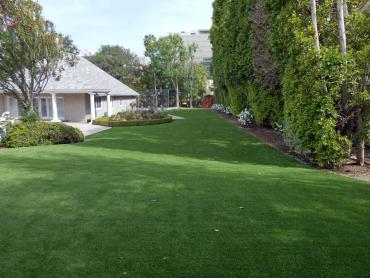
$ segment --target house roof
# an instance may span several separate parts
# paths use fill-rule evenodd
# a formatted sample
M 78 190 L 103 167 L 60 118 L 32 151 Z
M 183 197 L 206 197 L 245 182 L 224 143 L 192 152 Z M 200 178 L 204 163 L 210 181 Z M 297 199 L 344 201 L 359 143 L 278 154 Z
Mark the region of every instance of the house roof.
M 76 66 L 66 68 L 62 73 L 59 81 L 52 78 L 49 81 L 44 91 L 49 92 L 61 93 L 64 92 L 74 92 L 78 93 L 82 92 L 109 93 L 113 96 L 140 96 L 137 92 L 127 86 L 104 71 L 83 57 L 79 57 Z

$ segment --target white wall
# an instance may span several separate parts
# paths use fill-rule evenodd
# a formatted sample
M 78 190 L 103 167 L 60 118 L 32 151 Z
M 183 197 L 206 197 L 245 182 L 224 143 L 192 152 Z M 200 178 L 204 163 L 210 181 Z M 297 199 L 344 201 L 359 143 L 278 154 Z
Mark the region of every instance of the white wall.
M 64 100 L 64 121 L 75 122 L 86 122 L 91 119 L 90 102 L 90 94 L 57 94 L 58 98 L 62 97 Z M 130 103 L 136 103 L 136 97 L 117 97 L 111 96 L 112 107 L 112 111 L 114 115 L 115 114 L 131 109 Z M 107 100 L 106 96 L 101 96 L 102 102 L 101 108 L 96 110 L 97 114 L 96 117 L 104 117 L 107 113 Z M 7 106 L 5 96 L 0 93 L 0 113 L 2 113 L 9 110 Z M 50 97 L 50 94 L 41 94 L 40 97 Z M 18 110 L 16 106 L 11 110 Z M 13 117 L 19 115 L 10 115 Z
M 64 119 L 65 121 L 74 122 L 86 122 L 88 117 L 87 118 L 86 103 L 86 94 L 57 94 L 58 97 L 63 97 L 64 99 L 64 113 L 65 117 Z
M 136 98 L 130 97 L 122 97 L 118 96 L 120 97 L 112 97 L 113 101 L 113 114 L 118 114 L 116 113 L 127 111 L 131 109 L 131 105 L 132 103 L 136 103 Z
M 122 112 L 130 110 L 131 108 L 130 104 L 132 103 L 136 103 L 136 99 L 135 97 L 111 96 L 111 100 L 112 110 L 113 115 Z M 107 115 L 108 109 L 107 104 L 107 100 L 106 96 L 101 96 L 102 101 L 101 102 L 101 107 L 100 109 L 96 109 L 96 117 L 103 117 Z

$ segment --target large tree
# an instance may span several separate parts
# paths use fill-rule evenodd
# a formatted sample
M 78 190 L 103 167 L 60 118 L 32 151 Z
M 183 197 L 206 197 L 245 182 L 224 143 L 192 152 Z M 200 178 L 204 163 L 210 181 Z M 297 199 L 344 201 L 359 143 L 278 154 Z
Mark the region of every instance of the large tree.
M 74 64 L 78 53 L 76 48 L 70 39 L 56 32 L 53 23 L 45 19 L 42 15 L 42 8 L 37 2 L 30 0 L 0 0 L 0 86 L 4 93 L 17 99 L 21 104 L 24 112 L 30 113 L 33 112 L 33 100 L 34 96 L 42 92 L 47 84 L 50 78 L 59 78 L 65 67 Z
M 150 60 L 150 71 L 153 76 L 153 82 L 155 89 L 158 87 L 158 83 L 171 85 L 176 93 L 176 106 L 180 108 L 180 91 L 181 85 L 187 81 L 189 77 L 188 65 L 192 50 L 194 46 L 186 46 L 180 35 L 176 34 L 172 34 L 158 39 L 151 35 L 145 36 L 144 42 L 146 49 L 146 55 Z
M 148 77 L 147 80 L 153 84 L 148 86 L 150 87 L 154 86 L 153 87 L 154 91 L 154 95 L 155 107 L 159 106 L 158 105 L 158 84 L 159 86 L 161 72 L 160 67 L 160 60 L 157 39 L 155 36 L 150 34 L 145 36 L 144 41 L 145 51 L 145 55 L 150 61 L 149 65 L 146 67 L 146 71 L 145 72 Z
M 143 68 L 140 59 L 136 54 L 131 52 L 130 50 L 120 46 L 102 45 L 98 52 L 93 55 L 85 57 L 99 67 L 110 74 L 114 77 L 127 85 L 132 88 L 138 90 L 142 89 L 141 79 L 143 72 Z
M 192 88 L 191 95 L 192 93 L 191 101 L 193 101 L 198 104 L 201 102 L 202 98 L 207 92 L 207 88 L 208 72 L 205 66 L 201 64 L 196 64 L 193 66 L 192 81 Z

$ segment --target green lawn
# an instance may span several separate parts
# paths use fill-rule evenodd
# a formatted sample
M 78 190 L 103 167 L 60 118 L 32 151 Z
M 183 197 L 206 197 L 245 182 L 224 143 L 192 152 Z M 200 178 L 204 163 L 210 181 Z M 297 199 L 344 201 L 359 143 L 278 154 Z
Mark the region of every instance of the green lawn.
M 85 143 L 77 145 L 53 146 L 0 151 L 0 277 L 115 277 L 364 277 L 370 274 L 370 184 L 307 168 L 241 131 L 210 111 L 181 111 L 175 113 L 187 119 L 164 125 L 113 129 L 88 138 Z

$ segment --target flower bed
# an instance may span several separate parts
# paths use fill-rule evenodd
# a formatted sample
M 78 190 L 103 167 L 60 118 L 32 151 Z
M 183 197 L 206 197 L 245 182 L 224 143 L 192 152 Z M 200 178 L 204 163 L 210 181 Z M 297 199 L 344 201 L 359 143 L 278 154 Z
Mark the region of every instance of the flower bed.
M 237 115 L 237 119 L 240 126 L 245 127 L 247 127 L 253 123 L 254 118 L 252 114 L 249 109 L 245 108 L 241 113 Z M 229 116 L 232 116 L 233 114 L 232 108 L 229 106 L 226 107 L 221 104 L 214 104 L 211 109 L 216 112 L 225 114 Z
M 125 112 L 121 112 L 111 117 L 105 117 L 99 118 L 93 121 L 93 125 L 98 125 L 112 127 L 139 126 L 163 124 L 168 123 L 172 121 L 172 117 L 168 115 L 165 111 L 161 110 L 151 110 L 143 109 L 145 110 L 140 110 Z
M 168 123 L 172 122 L 172 117 L 168 116 L 168 117 L 160 119 L 137 120 L 121 121 L 114 120 L 107 118 L 103 118 L 97 119 L 93 121 L 93 124 L 96 125 L 111 127 L 120 127 L 135 126 L 156 125 Z

